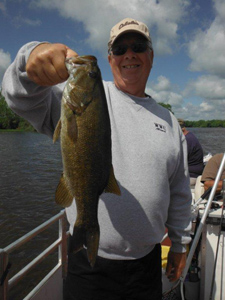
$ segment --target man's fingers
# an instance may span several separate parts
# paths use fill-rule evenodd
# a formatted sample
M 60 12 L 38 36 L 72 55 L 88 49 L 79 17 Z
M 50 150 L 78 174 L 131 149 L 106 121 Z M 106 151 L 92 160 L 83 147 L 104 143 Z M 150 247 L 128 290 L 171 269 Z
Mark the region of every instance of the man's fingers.
M 50 67 L 49 65 L 49 69 L 47 72 L 48 75 L 50 80 L 52 81 L 52 84 L 55 84 L 55 82 L 59 83 L 63 82 L 67 79 L 69 75 L 65 65 L 65 57 L 61 56 L 60 58 L 55 57 L 53 58 Z
M 174 269 L 171 264 L 168 263 L 166 269 L 166 275 L 169 280 L 171 280 L 173 278 L 174 274 Z
M 185 266 L 186 260 L 186 253 L 177 253 L 170 251 L 168 255 L 168 261 L 166 271 L 166 275 L 171 282 L 178 280 L 182 274 L 182 272 Z
M 73 50 L 67 47 L 66 51 L 67 49 L 66 58 L 75 57 L 73 56 L 78 56 L 78 54 Z
M 44 86 L 51 86 L 63 82 L 67 79 L 69 75 L 65 65 L 65 59 L 69 57 L 78 55 L 76 52 L 69 48 L 65 45 L 61 44 L 53 44 L 43 43 L 34 48 L 29 57 L 27 62 L 26 69 L 29 78 L 34 82 L 39 85 Z

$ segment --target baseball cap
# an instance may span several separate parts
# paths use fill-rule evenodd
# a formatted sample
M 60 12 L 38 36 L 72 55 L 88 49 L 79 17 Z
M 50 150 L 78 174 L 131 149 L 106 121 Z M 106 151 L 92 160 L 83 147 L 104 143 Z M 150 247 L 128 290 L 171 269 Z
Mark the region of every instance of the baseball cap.
M 183 119 L 177 118 L 179 119 L 177 119 L 179 124 L 181 127 L 181 128 L 185 127 L 185 123 Z
M 152 47 L 152 43 L 150 35 L 148 28 L 144 23 L 131 18 L 125 18 L 114 26 L 112 28 L 110 32 L 110 38 L 108 44 L 108 48 L 110 48 L 118 37 L 122 34 L 128 32 L 136 32 L 142 34 L 150 43 Z

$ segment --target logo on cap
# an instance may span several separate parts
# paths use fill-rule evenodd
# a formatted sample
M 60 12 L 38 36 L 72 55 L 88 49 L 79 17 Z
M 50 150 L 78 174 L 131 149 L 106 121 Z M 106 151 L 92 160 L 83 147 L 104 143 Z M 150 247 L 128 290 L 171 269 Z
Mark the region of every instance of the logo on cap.
M 125 26 L 133 24 L 134 25 L 138 25 L 140 24 L 134 21 L 128 22 L 130 21 L 127 21 L 123 24 L 124 23 L 120 24 L 119 29 L 119 30 Z

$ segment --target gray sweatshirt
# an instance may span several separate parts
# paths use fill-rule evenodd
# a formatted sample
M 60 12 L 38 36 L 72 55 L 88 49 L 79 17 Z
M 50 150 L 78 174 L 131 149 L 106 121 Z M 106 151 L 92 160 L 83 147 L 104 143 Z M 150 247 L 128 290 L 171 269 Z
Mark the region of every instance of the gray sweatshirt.
M 135 259 L 147 255 L 153 248 L 155 244 L 159 243 L 164 235 L 166 225 L 172 243 L 171 250 L 175 252 L 186 252 L 185 245 L 190 242 L 189 234 L 191 221 L 190 214 L 191 195 L 188 174 L 186 140 L 175 117 L 166 109 L 157 104 L 151 97 L 139 98 L 123 93 L 113 83 L 103 81 L 109 110 L 112 134 L 112 161 L 115 175 L 121 190 L 122 196 L 106 193 L 102 194 L 99 199 L 98 216 L 100 228 L 100 242 L 98 255 L 111 259 Z M 32 42 L 22 47 L 15 60 L 6 72 L 3 81 L 2 92 L 11 109 L 26 119 L 40 132 L 52 137 L 56 125 L 60 116 L 60 104 L 63 86 L 59 85 L 51 87 L 41 87 L 30 81 L 25 70 L 26 62 L 32 49 L 36 46 L 38 42 Z M 76 206 L 74 200 L 72 205 L 66 209 L 71 235 L 76 218 Z

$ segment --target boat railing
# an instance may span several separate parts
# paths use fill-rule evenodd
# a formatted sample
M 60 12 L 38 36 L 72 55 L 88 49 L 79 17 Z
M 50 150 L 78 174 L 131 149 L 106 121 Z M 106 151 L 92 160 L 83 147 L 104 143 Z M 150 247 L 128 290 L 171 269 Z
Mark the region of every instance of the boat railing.
M 66 277 L 67 271 L 67 238 L 68 234 L 67 229 L 67 222 L 65 214 L 65 210 L 62 211 L 31 231 L 8 246 L 0 250 L 0 300 L 9 300 L 9 291 L 32 269 L 53 252 L 58 248 L 58 260 L 56 265 L 42 281 L 27 295 L 24 299 L 28 300 L 33 298 L 40 288 L 46 284 L 46 283 L 55 273 L 60 271 L 62 279 Z M 34 259 L 24 267 L 9 280 L 8 271 L 10 267 L 9 258 L 11 253 L 32 239 L 39 234 L 47 229 L 58 221 L 59 225 L 59 235 L 57 239 L 47 248 Z

